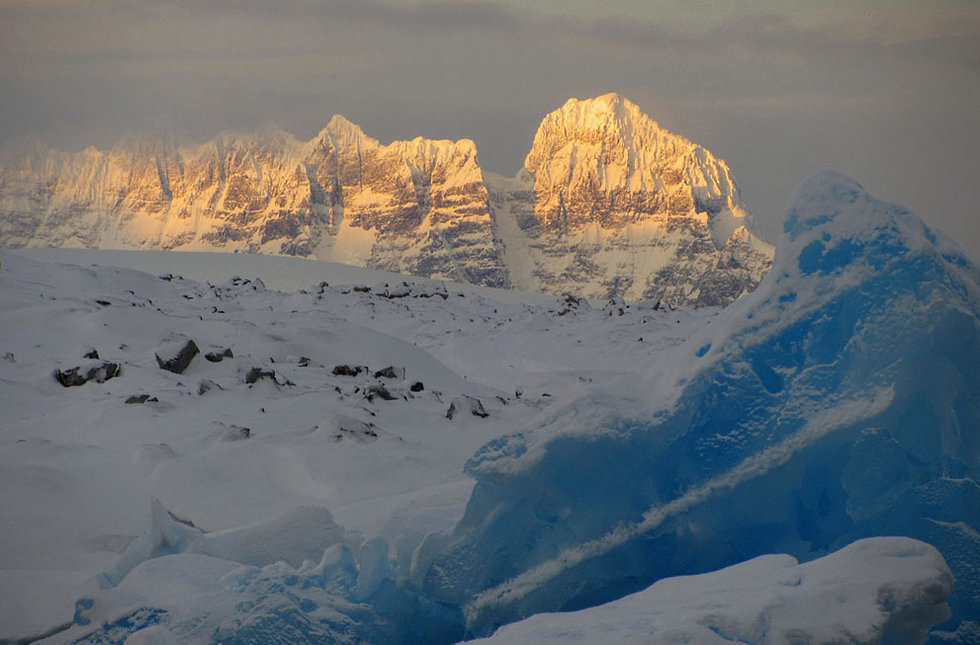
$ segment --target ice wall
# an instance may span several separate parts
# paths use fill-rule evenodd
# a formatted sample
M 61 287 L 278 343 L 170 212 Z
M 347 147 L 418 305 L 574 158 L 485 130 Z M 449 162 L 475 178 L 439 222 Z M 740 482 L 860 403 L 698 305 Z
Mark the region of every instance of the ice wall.
M 660 414 L 628 409 L 590 431 L 560 432 L 541 445 L 522 433 L 483 449 L 468 466 L 478 482 L 464 517 L 451 534 L 430 536 L 416 555 L 415 578 L 428 596 L 464 607 L 470 629 L 479 634 L 536 612 L 576 609 L 617 598 L 667 576 L 703 572 L 767 553 L 788 553 L 806 561 L 872 534 L 914 536 L 938 547 L 958 580 L 951 602 L 955 621 L 980 619 L 980 387 L 980 273 L 968 259 L 903 208 L 874 200 L 857 182 L 828 171 L 807 178 L 793 197 L 772 271 L 756 291 L 733 304 L 657 371 L 673 370 L 678 394 Z M 598 400 L 580 402 L 578 409 L 615 404 Z

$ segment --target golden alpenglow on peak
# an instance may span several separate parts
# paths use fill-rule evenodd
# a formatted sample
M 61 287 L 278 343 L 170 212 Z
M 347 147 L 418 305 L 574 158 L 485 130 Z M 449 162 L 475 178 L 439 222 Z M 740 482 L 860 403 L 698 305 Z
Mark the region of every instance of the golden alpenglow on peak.
M 220 135 L 205 144 L 177 147 L 166 138 L 130 136 L 121 140 L 112 153 L 66 153 L 47 149 L 7 155 L 0 165 L 0 246 L 70 246 L 236 252 L 292 255 L 460 282 L 602 298 L 653 299 L 668 305 L 721 305 L 754 288 L 771 263 L 772 249 L 744 227 L 747 215 L 727 165 L 700 146 L 664 130 L 625 97 L 612 92 L 590 99 L 571 99 L 543 118 L 521 172 L 511 181 L 483 171 L 472 139 L 434 140 L 420 137 L 383 144 L 345 117 L 335 114 L 315 138 L 303 142 L 277 128 Z

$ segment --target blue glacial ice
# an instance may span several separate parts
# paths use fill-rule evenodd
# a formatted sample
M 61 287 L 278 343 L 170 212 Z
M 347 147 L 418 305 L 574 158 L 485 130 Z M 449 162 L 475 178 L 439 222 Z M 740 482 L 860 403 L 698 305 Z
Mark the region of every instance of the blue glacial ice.
M 785 553 L 808 561 L 868 535 L 904 535 L 932 543 L 943 554 L 957 579 L 950 602 L 955 622 L 980 620 L 980 275 L 974 263 L 904 208 L 874 200 L 859 184 L 835 172 L 809 176 L 793 197 L 772 270 L 757 290 L 731 305 L 699 335 L 688 340 L 665 370 L 675 369 L 675 379 L 650 380 L 649 385 L 677 392 L 660 411 L 607 416 L 599 425 L 554 434 L 542 443 L 518 434 L 478 454 L 468 466 L 477 483 L 464 517 L 450 534 L 429 536 L 413 575 L 427 596 L 463 607 L 469 629 L 478 635 L 537 612 L 579 609 L 617 598 L 665 577 L 709 571 L 767 553 Z M 554 423 L 574 425 L 576 415 L 608 401 L 584 401 Z
M 154 527 L 107 577 L 109 588 L 81 601 L 70 636 L 111 642 L 144 626 L 170 630 L 180 640 L 238 641 L 274 635 L 338 642 L 451 642 L 466 635 L 489 635 L 499 626 L 542 612 L 576 610 L 621 598 L 666 577 L 704 573 L 775 552 L 809 562 L 863 538 L 888 535 L 916 538 L 937 547 L 957 580 L 949 602 L 953 618 L 943 626 L 950 642 L 968 642 L 980 619 L 980 270 L 951 243 L 901 207 L 875 200 L 851 179 L 826 171 L 807 178 L 792 199 L 772 270 L 756 291 L 735 302 L 687 341 L 667 353 L 645 378 L 621 381 L 561 408 L 538 426 L 486 445 L 466 465 L 476 484 L 462 520 L 450 530 L 390 545 L 379 539 L 362 544 L 357 554 L 325 511 L 318 521 L 324 538 L 318 561 L 305 551 L 284 562 L 248 547 L 248 531 L 218 539 L 199 536 L 156 511 Z

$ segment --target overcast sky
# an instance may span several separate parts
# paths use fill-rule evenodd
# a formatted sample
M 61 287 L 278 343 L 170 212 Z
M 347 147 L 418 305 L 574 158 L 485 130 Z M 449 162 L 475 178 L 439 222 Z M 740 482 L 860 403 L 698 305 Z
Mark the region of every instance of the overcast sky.
M 160 128 L 201 141 L 227 128 L 248 129 L 272 122 L 306 140 L 320 130 L 334 113 L 344 114 L 382 142 L 418 136 L 475 139 L 483 167 L 511 176 L 519 169 L 540 120 L 570 97 L 586 98 L 610 91 L 622 92 L 668 129 L 704 145 L 729 163 L 764 236 L 775 236 L 786 200 L 796 183 L 811 171 L 831 167 L 854 177 L 880 198 L 903 203 L 957 240 L 980 260 L 980 212 L 974 200 L 980 175 L 980 6 L 976 0 L 606 0 L 446 0 L 0 0 L 0 140 L 32 135 L 63 148 L 107 147 L 127 129 Z

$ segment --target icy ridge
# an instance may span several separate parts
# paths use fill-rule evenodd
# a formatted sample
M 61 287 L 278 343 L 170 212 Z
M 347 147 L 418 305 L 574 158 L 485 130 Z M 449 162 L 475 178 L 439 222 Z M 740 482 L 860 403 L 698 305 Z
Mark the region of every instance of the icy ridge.
M 494 287 L 511 287 L 600 298 L 659 299 L 666 305 L 725 305 L 756 285 L 769 266 L 773 249 L 749 232 L 747 215 L 728 167 L 700 146 L 663 130 L 626 98 L 610 94 L 586 101 L 571 100 L 543 120 L 519 177 L 501 186 L 482 172 L 472 140 L 438 141 L 420 138 L 383 144 L 344 117 L 336 114 L 315 138 L 303 142 L 272 125 L 254 133 L 224 133 L 201 145 L 180 145 L 166 135 L 127 135 L 109 151 L 58 152 L 36 144 L 20 154 L 7 153 L 0 167 L 0 244 L 6 247 L 48 246 L 238 252 L 292 255 Z

